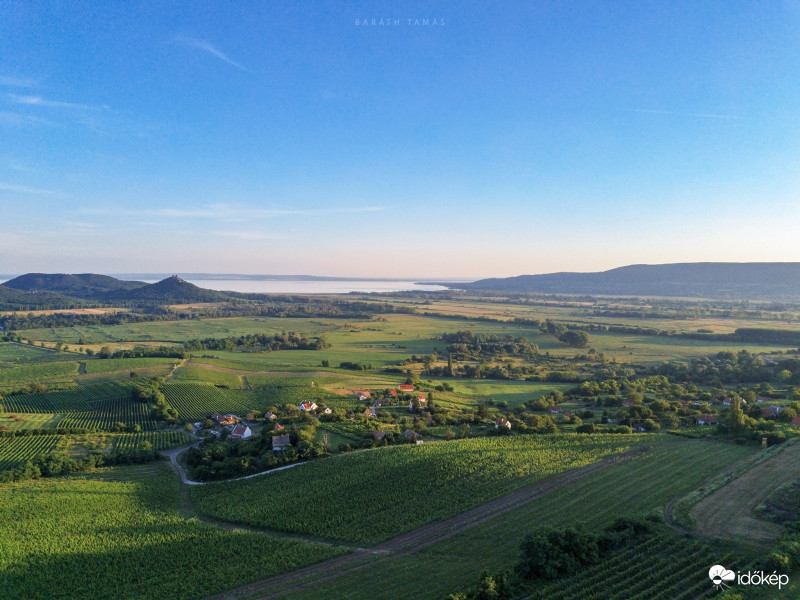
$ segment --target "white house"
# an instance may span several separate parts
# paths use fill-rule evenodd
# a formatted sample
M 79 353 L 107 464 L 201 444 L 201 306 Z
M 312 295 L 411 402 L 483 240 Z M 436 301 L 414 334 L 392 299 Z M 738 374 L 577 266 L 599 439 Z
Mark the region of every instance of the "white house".
M 298 406 L 299 410 L 308 412 L 316 410 L 318 407 L 313 401 L 311 402 L 304 402 L 299 405 Z
M 233 429 L 230 437 L 236 439 L 246 439 L 252 436 L 252 432 L 248 426 L 241 424 L 237 424 Z

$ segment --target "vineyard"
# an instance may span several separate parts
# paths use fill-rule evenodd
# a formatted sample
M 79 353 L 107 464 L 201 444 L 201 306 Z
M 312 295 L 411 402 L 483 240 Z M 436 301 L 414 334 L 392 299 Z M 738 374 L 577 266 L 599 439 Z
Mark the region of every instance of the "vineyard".
M 114 382 L 102 384 L 79 387 L 66 391 L 8 396 L 3 399 L 3 405 L 6 412 L 37 413 L 55 413 L 93 410 L 90 403 L 104 400 L 110 398 L 118 398 L 130 394 L 131 384 Z
M 154 450 L 163 451 L 169 450 L 190 444 L 195 441 L 189 434 L 184 431 L 174 430 L 176 431 L 150 432 L 146 432 L 134 434 L 115 434 L 113 437 L 113 450 L 126 450 L 137 449 L 141 447 L 142 442 L 149 442 Z
M 133 401 L 129 395 L 115 398 L 93 402 L 89 403 L 91 411 L 73 412 L 67 413 L 58 425 L 63 428 L 84 428 L 92 430 L 107 431 L 113 430 L 118 422 L 128 426 L 138 425 L 145 430 L 152 430 L 162 428 L 164 423 L 152 419 L 147 403 Z
M 498 571 L 513 567 L 519 556 L 519 549 L 525 535 L 540 527 L 564 527 L 580 522 L 591 530 L 604 528 L 620 515 L 643 515 L 652 511 L 661 512 L 664 505 L 699 485 L 707 478 L 755 452 L 753 448 L 709 442 L 665 438 L 657 436 L 650 441 L 652 449 L 631 459 L 623 461 L 524 504 L 511 511 L 442 541 L 415 554 L 404 556 L 370 567 L 370 579 L 357 572 L 288 596 L 286 600 L 334 600 L 346 596 L 354 600 L 371 600 L 374 596 L 374 581 L 381 581 L 381 588 L 387 597 L 414 597 L 420 600 L 440 600 L 477 580 L 483 569 Z M 666 553 L 658 557 L 651 557 L 653 572 L 670 564 L 673 558 Z M 630 580 L 631 587 L 647 578 L 653 586 L 663 582 L 652 580 L 645 569 Z M 583 596 L 574 591 L 569 600 L 598 600 L 606 596 Z M 353 498 L 354 505 L 371 505 L 370 495 Z M 673 597 L 656 593 L 650 597 L 654 600 Z M 712 562 L 703 566 L 705 581 Z M 687 582 L 697 582 L 697 574 L 687 576 Z M 427 498 L 423 496 L 419 504 L 427 507 Z M 549 590 L 557 586 L 543 581 Z M 602 563 L 585 569 L 599 569 Z M 414 579 L 409 579 L 408 573 L 415 573 Z
M 236 583 L 243 583 L 287 571 L 340 554 L 342 550 L 254 534 L 228 531 L 181 517 L 175 509 L 178 502 L 177 480 L 167 465 L 157 463 L 138 467 L 119 467 L 95 474 L 0 485 L 0 597 L 34 600 L 110 600 L 123 597 L 129 600 L 191 600 L 219 592 Z
M 0 386 L 5 385 L 15 385 L 24 384 L 33 381 L 43 381 L 63 379 L 68 379 L 78 375 L 78 363 L 71 361 L 38 362 L 27 364 L 4 364 L 0 370 Z
M 206 419 L 214 412 L 238 414 L 242 416 L 251 410 L 257 409 L 250 394 L 243 394 L 236 390 L 223 390 L 212 385 L 192 383 L 170 383 L 164 386 L 163 391 L 168 403 L 178 411 L 181 420 L 196 421 Z
M 367 452 L 341 455 L 308 463 L 297 468 L 250 480 L 205 486 L 190 491 L 201 511 L 216 518 L 278 530 L 358 542 L 376 542 L 431 522 L 452 516 L 550 475 L 600 460 L 644 440 L 633 436 L 574 436 L 541 436 L 480 438 L 419 446 L 398 446 L 381 448 Z M 320 511 L 287 510 L 297 498 L 313 498 Z
M 744 567 L 731 555 L 696 540 L 669 532 L 658 535 L 653 535 L 630 547 L 614 553 L 598 564 L 588 566 L 569 577 L 538 585 L 535 591 L 524 598 L 528 600 L 653 600 L 663 598 L 674 600 L 691 600 L 714 591 L 708 577 L 708 568 L 718 563 L 735 570 Z
M 0 471 L 10 469 L 36 457 L 48 453 L 56 446 L 59 441 L 60 437 L 53 435 L 39 435 L 33 436 L 0 438 Z

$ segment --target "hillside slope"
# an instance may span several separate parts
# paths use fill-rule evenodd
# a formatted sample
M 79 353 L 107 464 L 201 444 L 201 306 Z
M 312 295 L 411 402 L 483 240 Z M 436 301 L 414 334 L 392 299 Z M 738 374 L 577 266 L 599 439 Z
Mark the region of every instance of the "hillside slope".
M 595 273 L 574 273 L 570 272 L 487 279 L 464 284 L 446 284 L 450 287 L 471 290 L 489 290 L 564 294 L 693 297 L 719 299 L 800 299 L 800 263 L 678 263 L 659 265 L 633 265 Z

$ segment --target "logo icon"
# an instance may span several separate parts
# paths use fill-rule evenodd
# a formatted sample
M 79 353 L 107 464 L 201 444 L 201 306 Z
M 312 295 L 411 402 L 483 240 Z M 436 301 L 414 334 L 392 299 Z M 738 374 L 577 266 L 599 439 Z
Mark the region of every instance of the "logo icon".
M 735 580 L 736 576 L 734 572 L 725 568 L 721 565 L 713 565 L 709 571 L 709 576 L 715 588 L 719 590 L 730 587 L 729 583 Z

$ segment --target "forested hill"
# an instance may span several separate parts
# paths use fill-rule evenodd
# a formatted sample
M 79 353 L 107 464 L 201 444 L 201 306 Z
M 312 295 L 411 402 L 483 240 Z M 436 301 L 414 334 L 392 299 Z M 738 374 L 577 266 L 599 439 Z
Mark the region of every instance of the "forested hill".
M 587 295 L 619 295 L 685 297 L 719 299 L 772 299 L 779 300 L 800 299 L 800 263 L 682 263 L 658 265 L 633 265 L 595 273 L 575 273 L 569 272 L 478 280 L 472 283 L 444 284 L 452 288 L 472 290 L 487 290 Z
M 228 301 L 233 298 L 226 293 L 201 288 L 186 281 L 175 275 L 153 284 L 131 281 L 125 281 L 102 275 L 90 274 L 73 275 L 32 273 L 15 278 L 0 286 L 0 310 L 25 310 L 74 308 L 87 305 L 128 304 L 137 305 L 154 305 Z
M 85 274 L 59 274 L 29 273 L 7 281 L 4 285 L 9 288 L 27 292 L 50 292 L 73 297 L 89 299 L 100 299 L 105 293 L 132 290 L 147 285 L 143 282 L 121 280 L 109 276 L 89 273 Z
M 11 288 L 4 285 L 0 285 L 0 310 L 26 310 L 63 309 L 79 308 L 85 305 L 86 301 L 82 299 L 69 297 L 50 292 L 27 292 Z
M 201 302 L 216 302 L 230 300 L 231 296 L 223 292 L 205 289 L 188 282 L 175 275 L 153 284 L 147 284 L 132 290 L 120 290 L 102 295 L 103 299 L 107 301 L 118 301 L 151 302 L 161 304 L 171 304 Z

